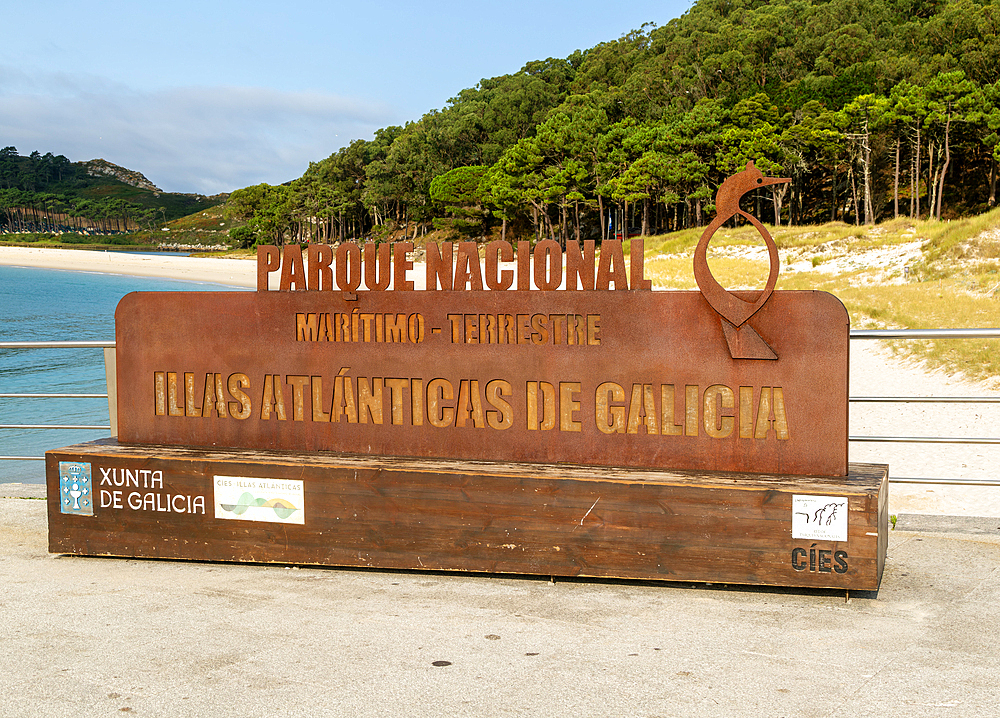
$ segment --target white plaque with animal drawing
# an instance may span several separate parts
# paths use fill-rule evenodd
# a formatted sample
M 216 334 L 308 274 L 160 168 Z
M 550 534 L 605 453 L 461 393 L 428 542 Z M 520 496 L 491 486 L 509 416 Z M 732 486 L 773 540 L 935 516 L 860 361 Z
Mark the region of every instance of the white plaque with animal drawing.
M 799 539 L 833 541 L 848 541 L 848 502 L 846 497 L 839 497 L 804 495 L 793 495 L 792 506 L 792 539 Z

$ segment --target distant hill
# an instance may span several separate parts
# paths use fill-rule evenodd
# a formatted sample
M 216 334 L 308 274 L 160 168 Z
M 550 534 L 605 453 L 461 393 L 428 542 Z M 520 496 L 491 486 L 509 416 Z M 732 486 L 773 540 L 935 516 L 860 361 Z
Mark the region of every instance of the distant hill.
M 138 171 L 130 170 L 102 159 L 96 159 L 81 163 L 90 177 L 110 177 L 131 186 L 149 190 L 155 193 L 163 192 Z
M 62 155 L 33 151 L 27 156 L 20 155 L 14 146 L 0 148 L 0 233 L 61 232 L 76 232 L 88 234 L 112 234 L 132 231 L 142 228 L 149 229 L 224 202 L 228 195 L 205 196 L 201 194 L 164 192 L 138 171 L 125 168 L 103 159 L 74 162 Z

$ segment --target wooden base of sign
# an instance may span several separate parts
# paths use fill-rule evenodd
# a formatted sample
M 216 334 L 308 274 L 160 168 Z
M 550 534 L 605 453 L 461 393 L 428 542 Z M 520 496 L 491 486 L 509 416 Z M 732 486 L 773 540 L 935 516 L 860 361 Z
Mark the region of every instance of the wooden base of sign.
M 374 457 L 341 454 L 216 450 L 123 444 L 107 439 L 46 452 L 50 552 L 54 553 L 398 569 L 437 570 L 876 590 L 882 576 L 888 536 L 888 466 L 851 463 L 847 477 L 812 477 L 609 468 L 584 466 Z M 793 533 L 793 512 L 802 514 Z M 840 521 L 847 540 L 836 533 Z

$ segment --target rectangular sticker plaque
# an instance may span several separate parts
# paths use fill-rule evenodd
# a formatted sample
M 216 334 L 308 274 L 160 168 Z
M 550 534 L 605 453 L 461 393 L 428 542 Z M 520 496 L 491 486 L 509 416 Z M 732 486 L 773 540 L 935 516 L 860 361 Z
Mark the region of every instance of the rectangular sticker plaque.
M 305 512 L 303 482 L 297 480 L 217 475 L 213 477 L 215 512 L 216 519 L 230 519 L 297 524 L 305 524 Z
M 793 495 L 792 500 L 792 539 L 846 542 L 848 538 L 848 497 Z

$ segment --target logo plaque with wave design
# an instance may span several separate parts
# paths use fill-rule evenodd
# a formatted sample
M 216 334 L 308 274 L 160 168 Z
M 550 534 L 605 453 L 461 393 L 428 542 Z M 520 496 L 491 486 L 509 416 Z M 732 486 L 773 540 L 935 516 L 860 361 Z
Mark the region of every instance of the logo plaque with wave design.
M 262 522 L 305 524 L 304 496 L 303 481 L 297 480 L 215 475 L 214 480 L 215 517 L 219 519 L 232 519 Z

